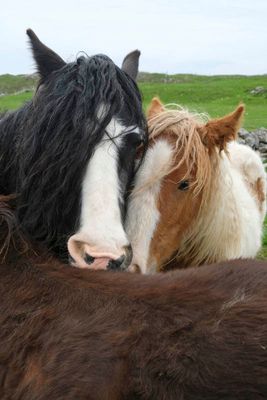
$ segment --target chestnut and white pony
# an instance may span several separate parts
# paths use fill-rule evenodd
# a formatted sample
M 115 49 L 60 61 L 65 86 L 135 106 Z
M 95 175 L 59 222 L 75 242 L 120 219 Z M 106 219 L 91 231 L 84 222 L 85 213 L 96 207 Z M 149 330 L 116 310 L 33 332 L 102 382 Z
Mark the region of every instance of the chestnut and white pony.
M 182 108 L 166 109 L 156 97 L 151 103 L 148 113 L 148 122 L 150 134 L 149 150 L 136 178 L 135 187 L 129 202 L 126 230 L 133 249 L 133 257 L 132 270 L 139 269 L 144 274 L 174 268 L 182 268 L 192 265 L 217 262 L 230 259 L 255 257 L 261 246 L 262 229 L 266 210 L 266 176 L 262 161 L 256 152 L 247 146 L 239 144 L 235 141 L 245 108 L 241 104 L 234 112 L 222 118 L 209 120 L 204 116 L 193 114 Z

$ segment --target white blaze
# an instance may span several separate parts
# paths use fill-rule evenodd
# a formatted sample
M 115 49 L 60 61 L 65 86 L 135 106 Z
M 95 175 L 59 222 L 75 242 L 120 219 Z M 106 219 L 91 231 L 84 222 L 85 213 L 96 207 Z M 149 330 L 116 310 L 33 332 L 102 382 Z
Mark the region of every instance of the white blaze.
M 82 202 L 80 228 L 75 237 L 79 235 L 86 238 L 86 244 L 90 255 L 94 257 L 112 256 L 112 258 L 117 258 L 123 253 L 121 249 L 129 244 L 122 225 L 119 202 L 121 196 L 118 172 L 118 148 L 121 140 L 119 136 L 125 129 L 117 120 L 113 119 L 106 128 L 106 132 L 102 140 L 96 148 L 88 164 L 82 185 Z

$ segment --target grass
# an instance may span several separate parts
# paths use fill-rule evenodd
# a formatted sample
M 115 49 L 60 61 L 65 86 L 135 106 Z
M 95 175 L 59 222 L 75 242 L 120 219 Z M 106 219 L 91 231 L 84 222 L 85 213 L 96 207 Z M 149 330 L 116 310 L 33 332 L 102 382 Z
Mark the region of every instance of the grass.
M 263 126 L 267 127 L 267 91 L 259 95 L 253 95 L 249 92 L 257 86 L 264 86 L 267 90 L 267 75 L 257 76 L 216 76 L 178 75 L 166 76 L 162 74 L 147 74 L 140 74 L 139 86 L 143 94 L 144 105 L 145 109 L 154 96 L 159 96 L 164 103 L 177 103 L 187 107 L 191 110 L 202 112 L 206 112 L 212 117 L 218 117 L 232 111 L 240 102 L 244 102 L 246 106 L 244 125 L 246 129 L 252 130 Z M 0 112 L 17 108 L 32 97 L 32 90 L 36 82 L 36 76 L 28 76 L 21 75 L 17 76 L 7 75 L 2 75 L 0 78 L 0 93 L 6 93 L 6 95 L 0 97 Z M 16 94 L 13 93 L 25 89 L 30 91 Z
M 6 74 L 4 75 L 0 75 L 0 93 L 11 94 L 13 94 L 26 88 L 27 89 L 33 89 L 36 83 L 37 79 L 38 78 L 34 75 L 14 75 Z
M 149 103 L 154 96 L 159 96 L 164 103 L 177 103 L 187 107 L 191 110 L 208 113 L 212 117 L 219 117 L 232 111 L 241 102 L 245 103 L 246 107 L 244 126 L 246 129 L 251 130 L 262 127 L 267 127 L 267 90 L 259 95 L 252 95 L 250 91 L 259 85 L 267 89 L 267 75 L 255 76 L 202 76 L 186 74 L 179 74 L 170 76 L 162 74 L 155 74 L 141 73 L 139 77 L 139 86 L 143 94 L 144 109 L 146 109 Z M 8 110 L 12 110 L 21 106 L 25 101 L 30 100 L 33 94 L 33 88 L 36 83 L 36 76 L 30 76 L 20 75 L 16 76 L 8 75 L 2 75 L 0 78 L 0 93 L 5 93 L 6 95 L 0 97 L 0 113 Z M 267 259 L 267 217 L 264 226 L 263 246 L 258 258 Z
M 258 255 L 259 260 L 260 259 L 264 259 L 267 260 L 267 217 L 265 218 L 264 227 L 262 243 L 262 247 Z
M 206 112 L 212 117 L 222 116 L 232 111 L 241 102 L 245 103 L 246 109 L 244 123 L 244 127 L 250 130 L 258 128 L 263 126 L 267 127 L 267 91 L 259 95 L 252 95 L 249 91 L 258 86 L 264 86 L 267 90 L 267 74 L 266 76 L 246 77 L 220 77 L 192 77 L 188 76 L 186 81 L 182 80 L 178 83 L 156 83 L 140 82 L 140 87 L 143 94 L 145 108 L 153 96 L 159 96 L 164 103 L 177 103 L 187 107 L 191 110 L 202 112 Z
M 27 101 L 31 99 L 33 94 L 33 92 L 29 91 L 31 92 L 25 92 L 19 93 L 15 95 L 7 95 L 0 97 L 0 112 L 3 112 L 9 110 L 13 110 L 18 108 Z

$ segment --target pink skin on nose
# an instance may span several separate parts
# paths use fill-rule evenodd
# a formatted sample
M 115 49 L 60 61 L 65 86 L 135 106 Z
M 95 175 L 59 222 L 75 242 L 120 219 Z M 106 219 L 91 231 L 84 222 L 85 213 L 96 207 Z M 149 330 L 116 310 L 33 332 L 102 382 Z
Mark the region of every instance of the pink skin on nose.
M 88 265 L 87 263 L 87 268 L 93 269 L 96 270 L 103 270 L 107 269 L 107 266 L 110 260 L 109 258 L 103 257 L 98 257 L 100 258 L 95 258 L 95 260 L 92 264 Z
M 89 242 L 87 235 L 83 233 L 78 233 L 70 237 L 68 241 L 68 249 L 70 256 L 75 260 L 75 266 L 82 268 L 92 269 L 99 270 L 103 270 L 107 269 L 107 266 L 110 260 L 115 260 L 121 256 L 110 252 L 104 252 L 99 249 L 95 246 L 91 246 L 87 243 Z M 86 254 L 94 258 L 95 258 L 94 262 L 91 264 L 86 263 L 85 258 Z

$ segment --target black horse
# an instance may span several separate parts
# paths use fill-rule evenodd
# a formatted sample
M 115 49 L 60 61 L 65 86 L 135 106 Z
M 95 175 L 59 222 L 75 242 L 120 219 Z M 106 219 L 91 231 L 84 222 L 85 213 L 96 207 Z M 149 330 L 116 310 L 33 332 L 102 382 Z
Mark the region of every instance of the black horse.
M 40 78 L 33 100 L 27 103 L 17 111 L 7 114 L 0 122 L 0 194 L 17 193 L 16 208 L 17 218 L 25 232 L 31 237 L 42 242 L 60 258 L 66 260 L 68 256 L 67 241 L 72 262 L 82 267 L 103 268 L 126 268 L 131 260 L 131 248 L 123 227 L 125 209 L 126 195 L 135 173 L 134 161 L 137 147 L 147 140 L 146 125 L 142 109 L 141 96 L 134 81 L 137 75 L 140 52 L 135 51 L 127 55 L 120 70 L 106 55 L 80 56 L 75 62 L 66 63 L 57 54 L 42 43 L 31 29 L 27 31 Z

